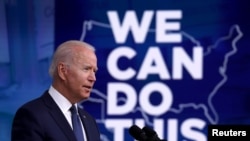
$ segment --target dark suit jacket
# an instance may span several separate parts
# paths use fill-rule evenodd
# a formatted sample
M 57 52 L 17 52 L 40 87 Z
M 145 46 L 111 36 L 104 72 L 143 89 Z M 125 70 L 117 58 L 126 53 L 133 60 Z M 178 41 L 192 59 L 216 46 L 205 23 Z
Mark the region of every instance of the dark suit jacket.
M 14 141 L 76 141 L 74 134 L 71 127 L 63 114 L 57 105 L 47 91 L 42 95 L 42 96 L 36 99 L 25 104 L 17 110 L 16 114 L 13 121 L 12 127 L 11 140 Z M 79 111 L 85 130 L 88 141 L 100 141 L 100 134 L 95 120 L 92 116 L 82 109 Z

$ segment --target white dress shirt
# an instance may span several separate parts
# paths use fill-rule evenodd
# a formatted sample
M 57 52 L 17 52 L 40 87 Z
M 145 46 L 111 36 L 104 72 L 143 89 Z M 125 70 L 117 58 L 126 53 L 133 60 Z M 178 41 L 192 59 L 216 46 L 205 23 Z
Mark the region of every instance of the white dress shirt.
M 49 91 L 48 91 L 50 95 L 55 102 L 58 106 L 64 115 L 71 127 L 73 129 L 71 117 L 71 114 L 70 109 L 72 105 L 68 99 L 67 99 L 52 86 L 50 86 Z M 83 134 L 84 138 L 84 141 L 87 141 L 85 131 L 82 123 Z M 78 106 L 77 104 L 74 105 Z

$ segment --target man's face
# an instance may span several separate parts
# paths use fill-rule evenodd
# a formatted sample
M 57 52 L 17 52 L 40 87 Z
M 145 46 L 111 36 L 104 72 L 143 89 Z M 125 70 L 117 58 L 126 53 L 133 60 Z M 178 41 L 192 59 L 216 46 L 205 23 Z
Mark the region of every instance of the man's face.
M 90 93 L 96 80 L 96 78 L 95 74 L 97 70 L 97 58 L 95 54 L 92 50 L 84 48 L 84 49 L 79 51 L 73 60 L 72 64 L 69 64 L 68 71 L 66 78 L 66 86 L 69 93 L 70 91 L 70 96 L 73 100 L 78 102 L 84 99 L 87 99 L 90 95 Z

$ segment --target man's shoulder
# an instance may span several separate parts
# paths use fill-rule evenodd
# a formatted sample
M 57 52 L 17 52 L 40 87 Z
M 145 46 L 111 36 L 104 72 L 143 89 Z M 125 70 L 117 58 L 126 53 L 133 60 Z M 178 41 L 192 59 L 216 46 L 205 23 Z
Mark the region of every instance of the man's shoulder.
M 44 105 L 43 99 L 46 97 L 47 91 L 45 91 L 41 96 L 30 100 L 23 104 L 19 109 L 31 109 L 36 108 L 36 109 L 42 106 L 43 105 Z

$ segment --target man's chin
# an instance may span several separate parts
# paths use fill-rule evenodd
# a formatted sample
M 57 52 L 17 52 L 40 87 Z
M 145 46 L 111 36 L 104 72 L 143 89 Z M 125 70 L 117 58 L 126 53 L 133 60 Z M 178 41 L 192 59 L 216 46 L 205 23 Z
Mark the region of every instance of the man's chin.
M 81 95 L 83 96 L 82 97 L 84 100 L 89 98 L 90 97 L 90 93 L 85 93 Z

